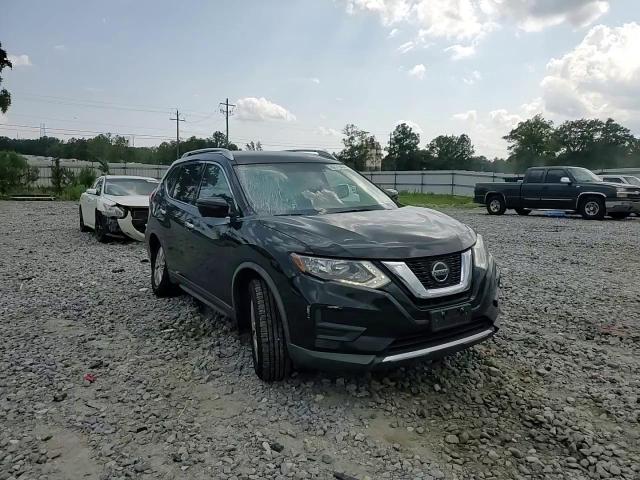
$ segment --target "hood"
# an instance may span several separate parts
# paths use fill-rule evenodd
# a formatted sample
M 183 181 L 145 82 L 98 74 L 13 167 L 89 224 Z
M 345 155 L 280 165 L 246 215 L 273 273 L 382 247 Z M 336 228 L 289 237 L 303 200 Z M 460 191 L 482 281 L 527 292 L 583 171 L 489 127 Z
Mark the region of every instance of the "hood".
M 391 210 L 377 210 L 362 212 L 351 212 L 309 216 L 277 216 L 261 220 L 265 226 L 294 238 L 306 245 L 312 254 L 341 257 L 380 259 L 401 259 L 440 255 L 461 251 L 471 247 L 475 241 L 475 235 L 469 227 L 450 217 L 434 210 L 417 207 L 403 207 Z
M 149 197 L 146 195 L 139 195 L 119 196 L 104 194 L 103 198 L 107 200 L 123 206 L 130 207 L 149 207 Z

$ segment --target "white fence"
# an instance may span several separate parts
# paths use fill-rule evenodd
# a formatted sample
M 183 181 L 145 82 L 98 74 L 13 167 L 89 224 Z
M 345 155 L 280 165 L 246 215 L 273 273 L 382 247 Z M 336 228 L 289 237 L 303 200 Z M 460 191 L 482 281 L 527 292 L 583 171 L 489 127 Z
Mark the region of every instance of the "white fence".
M 476 172 L 460 170 L 438 170 L 434 171 L 388 171 L 362 172 L 363 175 L 382 188 L 392 188 L 400 191 L 467 196 L 473 196 L 475 184 L 482 182 L 503 182 L 507 179 L 513 179 L 517 175 L 487 172 Z

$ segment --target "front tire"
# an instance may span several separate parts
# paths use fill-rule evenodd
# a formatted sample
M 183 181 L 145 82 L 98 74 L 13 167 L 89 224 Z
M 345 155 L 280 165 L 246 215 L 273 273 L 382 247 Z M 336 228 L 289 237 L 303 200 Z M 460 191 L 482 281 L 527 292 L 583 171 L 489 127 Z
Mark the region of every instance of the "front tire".
M 499 195 L 493 195 L 488 197 L 486 201 L 486 205 L 487 211 L 490 215 L 501 215 L 505 213 L 506 209 L 506 204 L 503 197 Z
M 589 220 L 602 220 L 605 215 L 605 204 L 603 199 L 595 196 L 591 196 L 581 200 L 579 208 L 579 212 L 584 219 Z
M 168 297 L 174 295 L 176 292 L 176 286 L 170 280 L 164 249 L 161 245 L 157 245 L 151 256 L 151 281 L 153 293 L 158 297 Z
M 97 241 L 101 243 L 105 243 L 108 241 L 108 237 L 106 229 L 105 221 L 99 211 L 95 211 L 95 219 L 94 234 Z
M 291 369 L 291 362 L 288 354 L 284 329 L 280 313 L 274 297 L 266 283 L 261 279 L 253 279 L 249 285 L 250 302 L 249 310 L 251 329 L 254 370 L 259 378 L 267 382 L 280 381 L 287 377 Z
M 79 206 L 79 224 L 80 232 L 87 232 L 90 230 L 85 224 L 83 218 L 82 208 L 83 207 Z

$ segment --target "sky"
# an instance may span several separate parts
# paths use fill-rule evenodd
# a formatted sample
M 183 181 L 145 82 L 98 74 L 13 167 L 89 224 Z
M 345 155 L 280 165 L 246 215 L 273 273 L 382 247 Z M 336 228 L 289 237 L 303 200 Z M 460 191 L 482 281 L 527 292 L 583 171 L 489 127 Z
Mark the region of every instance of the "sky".
M 0 135 L 36 139 L 43 123 L 47 134 L 63 138 L 93 136 L 99 132 L 127 135 L 134 146 L 148 146 L 176 138 L 176 122 L 170 120 L 179 108 L 181 139 L 193 135 L 205 137 L 226 126 L 219 104 L 227 98 L 236 106 L 230 119 L 230 140 L 242 147 L 249 141 L 261 141 L 266 149 L 317 148 L 338 151 L 341 147 L 341 131 L 348 122 L 372 133 L 384 146 L 397 123 L 408 122 L 420 135 L 422 147 L 438 134 L 469 134 L 478 154 L 491 158 L 508 154 L 503 136 L 520 121 L 539 113 L 556 122 L 582 117 L 613 118 L 640 135 L 640 2 L 636 0 L 300 0 L 171 1 L 159 0 L 68 1 L 3 0 L 0 18 L 0 41 L 15 66 L 3 71 L 3 86 L 12 93 L 13 103 L 6 115 L 0 115 Z

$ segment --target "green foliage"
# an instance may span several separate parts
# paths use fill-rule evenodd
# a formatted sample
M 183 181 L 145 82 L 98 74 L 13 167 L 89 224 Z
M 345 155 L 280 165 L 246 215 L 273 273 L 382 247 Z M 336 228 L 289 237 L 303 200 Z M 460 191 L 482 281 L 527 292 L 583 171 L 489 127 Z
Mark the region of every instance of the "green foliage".
M 11 104 L 11 95 L 6 89 L 2 88 L 0 91 L 0 110 L 3 114 L 7 112 L 8 109 Z M 5 67 L 12 68 L 12 64 L 9 60 L 6 51 L 2 48 L 2 44 L 0 42 L 0 74 Z M 2 82 L 2 78 L 0 75 L 0 85 Z
M 89 167 L 83 167 L 78 173 L 75 180 L 78 185 L 87 188 L 91 186 L 96 181 L 97 176 L 93 168 Z
M 370 136 L 368 132 L 360 129 L 353 124 L 347 124 L 343 130 L 343 134 L 345 137 L 342 141 L 345 147 L 337 156 L 339 160 L 357 170 L 361 171 L 366 169 L 367 161 L 375 156 L 380 154 L 381 150 L 381 146 L 376 140 L 374 136 Z
M 245 145 L 246 150 L 249 151 L 261 151 L 263 150 L 262 145 L 260 141 L 255 142 L 255 144 L 253 140 Z
M 383 162 L 383 170 L 417 170 L 421 169 L 421 157 L 419 151 L 420 136 L 411 127 L 405 123 L 398 124 L 392 133 L 387 150 L 388 153 Z
M 427 156 L 424 162 L 425 166 L 429 169 L 451 169 L 451 168 L 468 170 L 471 165 L 474 152 L 474 148 L 469 137 L 465 133 L 459 136 L 453 135 L 442 135 L 435 138 L 427 145 L 426 150 Z
M 27 188 L 38 179 L 38 168 L 29 166 L 26 159 L 14 152 L 0 151 L 0 194 L 6 194 L 19 189 Z
M 474 207 L 473 198 L 471 197 L 437 194 L 427 193 L 429 194 L 417 193 L 401 192 L 399 196 L 399 200 L 401 204 L 428 207 L 443 207 L 447 206 L 464 207 Z
M 67 187 L 76 183 L 75 175 L 71 170 L 60 165 L 60 158 L 55 158 L 51 167 L 51 182 L 53 190 L 58 194 L 59 194 Z
M 519 123 L 509 134 L 503 137 L 509 144 L 508 149 L 510 153 L 509 161 L 514 167 L 515 171 L 523 171 L 530 166 L 539 165 L 543 165 L 554 159 L 559 147 L 554 131 L 553 122 L 545 119 L 539 114 L 532 118 Z

